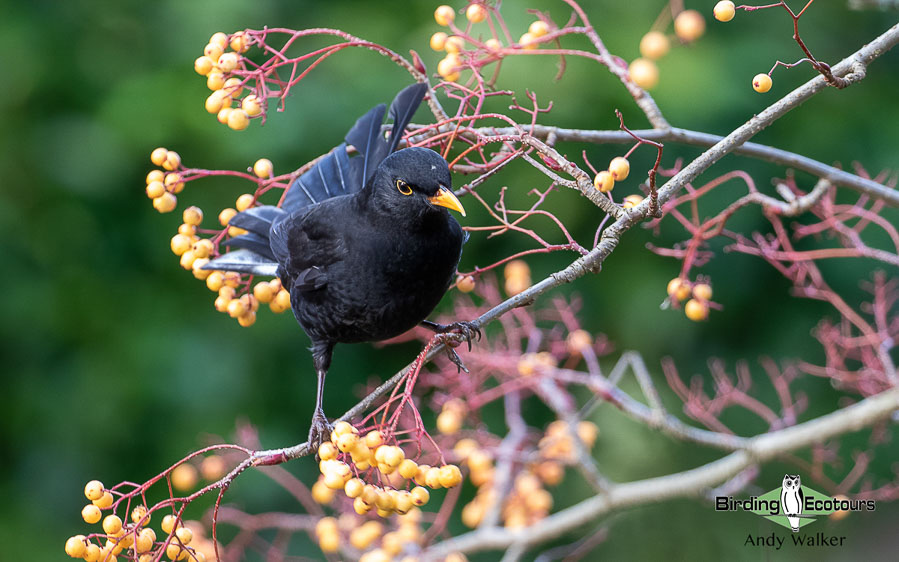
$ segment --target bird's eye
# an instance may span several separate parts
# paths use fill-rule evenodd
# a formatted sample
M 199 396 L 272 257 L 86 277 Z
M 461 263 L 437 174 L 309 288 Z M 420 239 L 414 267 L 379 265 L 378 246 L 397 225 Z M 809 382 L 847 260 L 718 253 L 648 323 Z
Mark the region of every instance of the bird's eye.
M 400 193 L 407 196 L 412 194 L 412 189 L 405 181 L 401 179 L 396 179 L 396 187 Z

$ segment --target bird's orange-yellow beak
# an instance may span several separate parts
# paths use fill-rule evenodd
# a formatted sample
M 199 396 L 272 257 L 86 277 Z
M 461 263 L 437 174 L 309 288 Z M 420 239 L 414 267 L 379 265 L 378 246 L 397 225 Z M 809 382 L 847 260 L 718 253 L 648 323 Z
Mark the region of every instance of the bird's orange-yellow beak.
M 442 206 L 459 212 L 464 218 L 466 215 L 465 211 L 457 197 L 453 193 L 452 191 L 442 185 L 437 194 L 429 198 L 430 202 L 436 205 Z

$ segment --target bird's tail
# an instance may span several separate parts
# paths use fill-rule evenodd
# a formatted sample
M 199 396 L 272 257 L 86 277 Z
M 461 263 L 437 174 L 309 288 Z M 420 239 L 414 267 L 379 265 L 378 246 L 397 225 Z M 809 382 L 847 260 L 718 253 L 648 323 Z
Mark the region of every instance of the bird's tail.
M 323 157 L 289 186 L 280 208 L 272 206 L 253 207 L 237 214 L 230 220 L 229 225 L 244 229 L 249 232 L 224 241 L 232 250 L 209 262 L 203 269 L 241 272 L 266 276 L 278 276 L 278 259 L 270 246 L 270 230 L 273 223 L 299 210 L 329 198 L 361 191 L 379 164 L 396 149 L 405 129 L 427 92 L 427 84 L 417 83 L 405 88 L 396 95 L 389 109 L 389 117 L 394 122 L 387 138 L 381 132 L 385 109 L 385 104 L 378 105 L 357 120 L 345 137 L 345 141 Z M 347 144 L 355 148 L 359 155 L 350 159 L 347 153 Z
M 229 221 L 229 225 L 244 229 L 246 233 L 226 240 L 224 244 L 230 247 L 231 251 L 207 263 L 202 269 L 230 271 L 273 277 L 278 275 L 278 263 L 269 243 L 269 232 L 273 222 L 287 214 L 283 209 L 272 206 L 260 206 L 250 208 L 237 214 Z

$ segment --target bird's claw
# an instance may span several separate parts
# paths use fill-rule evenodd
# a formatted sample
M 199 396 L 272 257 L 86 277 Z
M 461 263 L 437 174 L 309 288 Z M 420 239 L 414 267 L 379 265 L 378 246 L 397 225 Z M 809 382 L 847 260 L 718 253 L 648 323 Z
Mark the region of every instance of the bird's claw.
M 318 450 L 321 444 L 325 442 L 330 441 L 333 428 L 332 424 L 328 421 L 323 412 L 319 410 L 313 416 L 309 433 L 308 438 L 309 447 L 313 450 L 318 458 Z
M 463 321 L 459 321 L 451 324 L 441 326 L 439 332 L 442 334 L 459 334 L 467 342 L 469 351 L 471 351 L 471 346 L 473 338 L 480 342 L 482 334 L 480 329 L 475 322 Z
M 470 372 L 464 364 L 459 356 L 455 351 L 450 345 L 446 345 L 445 349 L 448 357 L 451 362 L 457 367 L 458 372 L 464 372 L 468 373 Z M 446 341 L 443 342 L 446 343 Z

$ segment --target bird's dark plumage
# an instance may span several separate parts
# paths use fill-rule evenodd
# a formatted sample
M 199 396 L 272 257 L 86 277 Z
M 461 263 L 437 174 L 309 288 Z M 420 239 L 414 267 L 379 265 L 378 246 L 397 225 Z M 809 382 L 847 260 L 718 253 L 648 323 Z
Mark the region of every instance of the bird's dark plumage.
M 417 84 L 400 91 L 388 110 L 394 124 L 387 138 L 380 132 L 385 108 L 381 104 L 359 119 L 340 145 L 290 185 L 281 207 L 254 207 L 236 215 L 229 223 L 249 231 L 229 241 L 234 250 L 208 264 L 207 269 L 225 269 L 264 275 L 277 275 L 290 293 L 294 315 L 312 341 L 313 360 L 319 377 L 319 394 L 310 440 L 323 440 L 328 425 L 321 408 L 323 383 L 335 344 L 381 340 L 396 336 L 418 325 L 431 313 L 454 279 L 465 236 L 458 222 L 447 212 L 447 207 L 464 212 L 451 190 L 451 178 L 447 163 L 437 152 L 423 148 L 396 149 L 405 128 L 427 91 L 426 85 Z M 464 323 L 448 326 L 425 323 L 435 330 L 462 329 L 469 337 L 474 331 Z M 360 155 L 350 158 L 347 154 L 347 144 L 352 145 Z

